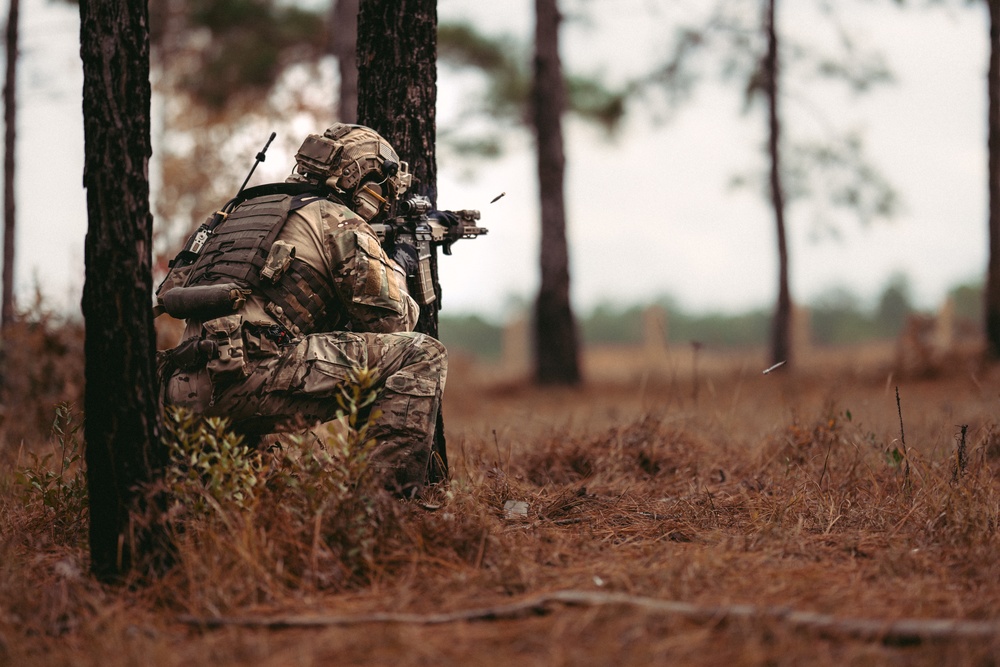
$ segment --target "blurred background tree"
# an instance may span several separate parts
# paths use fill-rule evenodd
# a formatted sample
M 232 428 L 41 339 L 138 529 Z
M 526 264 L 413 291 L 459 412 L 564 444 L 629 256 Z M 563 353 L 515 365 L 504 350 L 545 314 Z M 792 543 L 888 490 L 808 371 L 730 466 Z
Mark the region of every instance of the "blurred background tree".
M 858 132 L 838 135 L 830 129 L 821 142 L 793 143 L 784 134 L 784 83 L 793 66 L 806 74 L 804 81 L 815 77 L 844 83 L 854 93 L 861 93 L 892 78 L 879 55 L 860 51 L 834 13 L 832 3 L 818 2 L 817 6 L 829 26 L 837 33 L 841 53 L 831 56 L 816 50 L 815 45 L 793 43 L 780 31 L 777 0 L 765 0 L 756 7 L 751 3 L 718 0 L 702 24 L 677 27 L 670 58 L 637 84 L 641 92 L 661 91 L 672 108 L 688 100 L 695 86 L 706 77 L 707 63 L 714 63 L 718 78 L 743 90 L 745 112 L 758 101 L 765 106 L 767 173 L 766 177 L 736 177 L 734 184 L 760 183 L 774 214 L 778 263 L 778 288 L 772 323 L 771 362 L 791 362 L 794 354 L 791 339 L 792 296 L 790 286 L 786 223 L 787 205 L 792 201 L 806 199 L 848 209 L 863 222 L 892 215 L 897 205 L 895 192 L 864 157 Z
M 293 154 L 304 136 L 294 128 L 301 122 L 313 128 L 329 126 L 336 97 L 329 68 L 324 68 L 323 59 L 330 49 L 326 12 L 275 0 L 172 0 L 152 3 L 150 19 L 154 97 L 154 133 L 157 157 L 154 183 L 158 263 L 160 273 L 194 225 L 234 194 L 259 147 L 272 130 L 279 134 L 271 151 Z
M 985 283 L 984 310 L 985 335 L 987 344 L 987 353 L 993 360 L 1000 359 L 1000 0 L 986 0 L 989 13 L 989 41 L 990 49 L 987 79 L 988 99 L 988 185 L 989 207 L 988 226 L 989 252 Z
M 357 119 L 358 89 L 357 48 L 357 24 L 359 8 L 359 0 L 332 0 L 330 11 L 328 31 L 329 39 L 329 51 L 337 60 L 339 76 L 337 111 L 337 119 L 346 123 L 355 123 Z
M 562 117 L 569 110 L 590 121 L 597 122 L 612 135 L 624 116 L 627 90 L 611 91 L 596 78 L 565 74 L 559 54 L 559 31 L 563 18 L 556 0 L 536 0 L 533 69 L 529 71 L 517 42 L 509 37 L 487 38 L 466 24 L 448 25 L 441 29 L 441 59 L 446 62 L 477 68 L 488 75 L 490 84 L 483 99 L 473 101 L 466 114 L 485 114 L 492 122 L 478 125 L 473 140 L 462 141 L 461 128 L 451 136 L 459 153 L 495 157 L 504 150 L 504 132 L 511 126 L 528 128 L 535 139 L 541 224 L 540 255 L 540 283 L 533 312 L 534 379 L 539 383 L 573 385 L 581 381 L 579 338 L 570 296 L 570 258 L 564 195 L 566 160 L 563 144 Z
M 531 91 L 531 115 L 536 141 L 541 221 L 540 267 L 541 279 L 534 310 L 534 337 L 535 381 L 541 384 L 575 385 L 581 381 L 578 335 L 570 298 L 569 250 L 566 235 L 565 184 L 565 154 L 563 144 L 562 116 L 566 108 L 565 89 L 559 52 L 559 27 L 561 20 L 556 0 L 535 0 L 536 29 L 533 84 Z
M 2 303 L 0 303 L 0 332 L 13 322 L 16 314 L 14 295 L 14 279 L 16 208 L 15 195 L 16 160 L 17 76 L 19 12 L 20 0 L 9 0 L 8 14 L 6 24 L 6 59 L 3 95 L 5 129 L 4 140 L 4 227 L 3 244 Z

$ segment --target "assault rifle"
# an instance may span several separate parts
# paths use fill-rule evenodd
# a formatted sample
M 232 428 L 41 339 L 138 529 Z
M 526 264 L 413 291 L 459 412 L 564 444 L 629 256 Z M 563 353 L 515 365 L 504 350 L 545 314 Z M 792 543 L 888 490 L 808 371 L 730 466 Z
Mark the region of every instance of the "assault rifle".
M 436 336 L 436 311 L 440 306 L 440 288 L 437 277 L 435 250 L 440 247 L 444 255 L 452 255 L 452 244 L 461 239 L 473 239 L 488 233 L 488 229 L 477 225 L 481 215 L 479 210 L 433 211 L 430 200 L 423 196 L 417 195 L 398 202 L 396 210 L 397 216 L 386 223 L 380 223 L 372 225 L 388 256 L 393 256 L 396 242 L 406 243 L 416 248 L 418 257 L 418 271 L 411 284 L 411 295 L 422 308 L 434 305 L 434 330 L 426 332 Z

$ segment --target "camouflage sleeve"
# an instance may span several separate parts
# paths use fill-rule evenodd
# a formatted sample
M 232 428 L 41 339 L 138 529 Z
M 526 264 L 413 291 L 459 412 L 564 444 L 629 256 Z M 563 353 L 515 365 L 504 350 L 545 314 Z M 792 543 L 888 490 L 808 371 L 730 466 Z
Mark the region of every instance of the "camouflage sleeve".
M 385 254 L 373 230 L 360 219 L 346 221 L 332 230 L 328 239 L 328 246 L 332 256 L 332 268 L 335 285 L 347 308 L 349 317 L 356 331 L 379 333 L 413 331 L 419 312 L 418 307 L 407 291 L 406 277 L 401 268 Z

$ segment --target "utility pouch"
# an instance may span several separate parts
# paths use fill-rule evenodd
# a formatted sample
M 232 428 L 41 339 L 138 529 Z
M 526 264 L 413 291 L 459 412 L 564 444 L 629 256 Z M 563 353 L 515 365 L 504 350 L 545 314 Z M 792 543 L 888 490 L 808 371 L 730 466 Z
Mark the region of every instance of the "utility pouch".
M 220 317 L 234 312 L 243 306 L 251 292 L 234 283 L 182 287 L 176 287 L 167 292 L 161 299 L 165 312 L 172 317 L 179 319 L 193 319 L 206 320 Z
M 241 379 L 249 374 L 241 328 L 244 319 L 239 315 L 224 316 L 203 323 L 204 340 L 213 342 L 217 348 L 217 356 L 209 361 L 205 366 L 213 382 Z
M 281 326 L 270 322 L 255 323 L 251 322 L 245 322 L 242 329 L 243 338 L 246 346 L 245 351 L 249 359 L 279 356 L 282 347 L 294 344 L 295 340 L 288 331 Z
M 275 241 L 272 245 L 265 261 L 265 264 L 260 273 L 261 278 L 272 283 L 276 283 L 295 257 L 295 246 L 284 241 Z
M 157 352 L 157 363 L 161 376 L 165 378 L 170 376 L 176 370 L 190 371 L 204 366 L 206 362 L 216 357 L 218 353 L 217 344 L 213 341 L 194 336 L 183 341 L 173 349 Z

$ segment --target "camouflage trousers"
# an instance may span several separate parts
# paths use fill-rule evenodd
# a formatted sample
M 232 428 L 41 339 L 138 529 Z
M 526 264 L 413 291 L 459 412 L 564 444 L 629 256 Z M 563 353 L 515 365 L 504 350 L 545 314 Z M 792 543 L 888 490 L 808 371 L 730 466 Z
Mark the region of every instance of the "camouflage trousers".
M 446 348 L 431 336 L 415 332 L 383 334 L 341 332 L 308 335 L 294 345 L 255 355 L 253 341 L 242 335 L 248 344 L 242 371 L 227 377 L 211 371 L 211 365 L 192 371 L 175 371 L 165 385 L 165 402 L 207 416 L 228 417 L 235 430 L 252 436 L 285 430 L 289 425 L 333 421 L 339 407 L 336 397 L 354 368 L 366 368 L 374 372 L 379 395 L 370 409 L 381 413 L 368 432 L 378 442 L 372 456 L 376 469 L 385 475 L 386 485 L 404 494 L 426 483 L 437 417 L 447 371 Z

